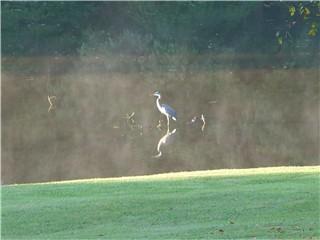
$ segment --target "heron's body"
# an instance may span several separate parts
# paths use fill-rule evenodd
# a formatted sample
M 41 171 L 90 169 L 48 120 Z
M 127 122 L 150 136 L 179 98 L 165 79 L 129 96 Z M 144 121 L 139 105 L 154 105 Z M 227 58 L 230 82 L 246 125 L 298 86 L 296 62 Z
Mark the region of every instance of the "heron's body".
M 161 104 L 159 103 L 159 99 L 157 99 L 157 106 L 160 112 L 165 115 L 171 118 L 175 121 L 176 121 L 176 112 L 173 108 L 166 104 Z
M 166 104 L 160 104 L 160 100 L 161 96 L 159 92 L 155 92 L 153 95 L 157 97 L 156 103 L 157 105 L 158 110 L 167 117 L 167 121 L 168 127 L 169 129 L 169 118 L 172 118 L 175 122 L 177 119 L 176 111 L 173 108 Z

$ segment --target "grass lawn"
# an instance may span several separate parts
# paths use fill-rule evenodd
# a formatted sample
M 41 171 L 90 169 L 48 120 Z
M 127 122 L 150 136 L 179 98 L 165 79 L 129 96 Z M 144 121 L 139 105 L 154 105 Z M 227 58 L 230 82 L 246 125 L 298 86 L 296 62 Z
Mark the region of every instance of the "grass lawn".
M 188 238 L 192 239 L 207 238 L 292 238 L 296 239 L 307 238 L 320 238 L 319 214 L 320 210 L 319 194 L 320 166 L 314 167 L 291 167 L 232 170 L 203 171 L 114 179 L 98 179 L 40 184 L 30 184 L 2 186 L 2 239 L 54 239 L 76 239 L 80 238 L 91 239 L 101 238 L 142 239 L 167 239 Z

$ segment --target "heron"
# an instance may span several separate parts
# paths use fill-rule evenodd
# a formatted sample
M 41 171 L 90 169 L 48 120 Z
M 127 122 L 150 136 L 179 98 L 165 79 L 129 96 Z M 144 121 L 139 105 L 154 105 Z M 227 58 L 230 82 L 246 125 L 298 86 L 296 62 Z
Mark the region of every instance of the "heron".
M 156 91 L 153 95 L 153 96 L 157 97 L 156 104 L 159 111 L 166 116 L 167 120 L 167 127 L 169 130 L 169 119 L 172 118 L 175 122 L 176 120 L 176 112 L 173 108 L 166 104 L 160 104 L 159 99 L 160 101 L 161 97 L 160 92 Z

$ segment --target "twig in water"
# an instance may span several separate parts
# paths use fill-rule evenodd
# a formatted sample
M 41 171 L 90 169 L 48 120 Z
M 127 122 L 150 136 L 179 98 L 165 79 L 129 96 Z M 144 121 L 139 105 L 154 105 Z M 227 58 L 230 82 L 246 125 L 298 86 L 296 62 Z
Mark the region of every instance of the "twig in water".
M 204 116 L 204 114 L 202 114 L 201 117 L 201 119 L 203 123 L 201 130 L 204 131 L 205 124 L 206 124 Z
M 55 106 L 52 101 L 52 99 L 56 99 L 56 96 L 49 96 L 48 94 L 48 101 L 50 105 L 48 109 L 48 112 L 50 112 L 52 108 L 53 110 L 55 107 Z
M 129 119 L 133 124 L 134 122 L 133 116 L 135 115 L 135 112 L 133 112 L 129 115 L 128 113 L 127 116 L 128 121 Z

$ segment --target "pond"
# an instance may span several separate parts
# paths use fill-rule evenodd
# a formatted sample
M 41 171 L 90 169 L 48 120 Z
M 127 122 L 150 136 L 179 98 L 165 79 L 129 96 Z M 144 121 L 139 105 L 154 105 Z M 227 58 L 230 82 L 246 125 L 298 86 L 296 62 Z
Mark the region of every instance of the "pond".
M 178 65 L 185 58 L 172 56 L 167 65 L 160 68 L 134 68 L 130 65 L 125 65 L 120 71 L 112 67 L 116 58 L 68 59 L 50 57 L 46 58 L 4 59 L 4 63 L 24 70 L 19 72 L 14 69 L 3 69 L 2 77 L 2 184 L 39 182 L 89 178 L 140 175 L 169 172 L 231 168 L 245 168 L 296 165 L 318 165 L 319 147 L 319 73 L 317 67 L 288 67 L 284 64 L 273 65 L 273 60 L 261 60 L 261 56 L 255 57 L 232 56 L 230 61 L 224 56 L 206 56 L 195 59 L 188 64 Z M 160 91 L 161 95 L 160 103 L 166 103 L 177 111 L 177 121 L 170 120 L 170 129 L 168 130 L 166 117 L 160 113 L 156 106 L 156 98 L 152 94 L 156 91 Z M 126 62 L 140 63 L 136 56 L 125 56 Z M 205 65 L 211 58 L 218 63 Z

